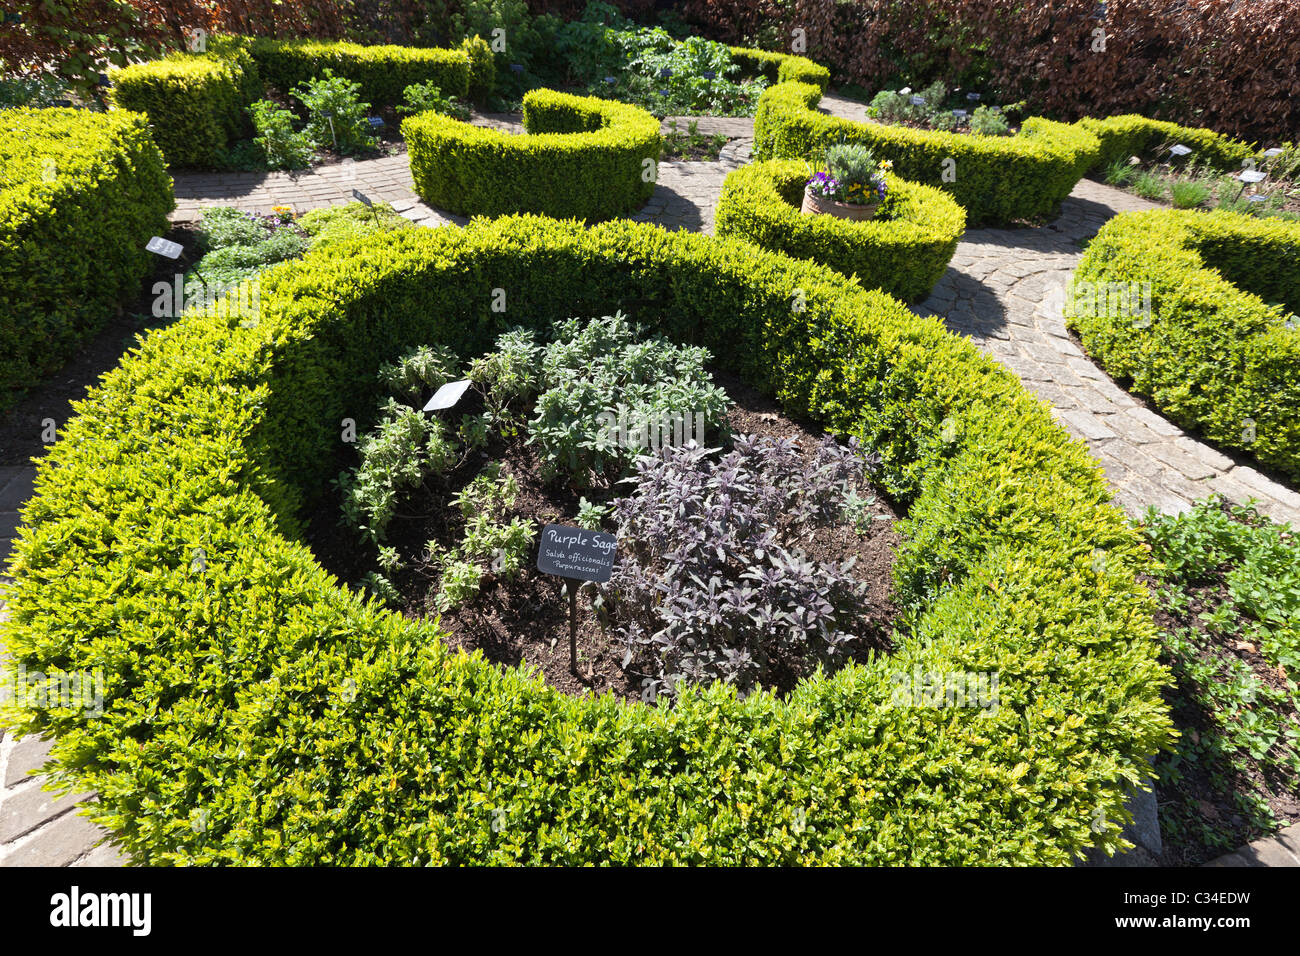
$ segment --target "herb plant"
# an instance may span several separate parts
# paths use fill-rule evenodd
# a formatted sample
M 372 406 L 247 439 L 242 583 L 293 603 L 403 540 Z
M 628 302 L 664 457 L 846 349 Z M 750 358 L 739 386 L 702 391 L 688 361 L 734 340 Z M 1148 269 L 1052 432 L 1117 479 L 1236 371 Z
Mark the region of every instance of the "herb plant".
M 335 74 L 327 67 L 323 76 L 299 84 L 294 94 L 309 110 L 309 119 L 304 131 L 311 143 L 318 149 L 330 147 L 343 154 L 350 154 L 366 150 L 373 146 L 370 127 L 367 119 L 371 106 L 359 99 L 361 84 Z
M 852 561 L 840 564 L 815 562 L 804 557 L 799 544 L 822 527 L 843 521 L 867 473 L 879 465 L 877 456 L 863 454 L 855 441 L 844 447 L 829 438 L 807 459 L 793 440 L 737 436 L 733 449 L 715 462 L 709 451 L 693 443 L 638 460 L 630 494 L 613 502 L 620 543 L 619 559 L 609 583 L 601 590 L 601 605 L 625 646 L 624 668 L 642 673 L 658 694 L 671 694 L 680 682 L 730 681 L 746 691 L 759 684 L 789 684 L 821 665 L 836 666 L 863 640 L 863 617 L 870 609 L 864 586 L 850 575 Z
M 272 169 L 300 169 L 310 167 L 312 156 L 312 141 L 306 133 L 295 131 L 291 111 L 268 100 L 259 100 L 249 105 L 248 109 L 256 134 L 253 141 L 265 154 L 267 166 Z

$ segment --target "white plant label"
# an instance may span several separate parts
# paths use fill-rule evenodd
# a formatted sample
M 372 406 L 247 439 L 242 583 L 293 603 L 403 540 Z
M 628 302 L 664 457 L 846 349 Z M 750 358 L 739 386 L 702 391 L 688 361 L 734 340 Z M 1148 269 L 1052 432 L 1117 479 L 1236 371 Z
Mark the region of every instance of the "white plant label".
M 424 407 L 425 412 L 444 409 L 452 407 L 459 401 L 471 384 L 470 380 L 462 380 L 445 384 L 437 390 Z
M 183 250 L 182 244 L 167 240 L 161 237 L 155 236 L 148 241 L 146 248 L 147 251 L 172 259 L 177 259 Z

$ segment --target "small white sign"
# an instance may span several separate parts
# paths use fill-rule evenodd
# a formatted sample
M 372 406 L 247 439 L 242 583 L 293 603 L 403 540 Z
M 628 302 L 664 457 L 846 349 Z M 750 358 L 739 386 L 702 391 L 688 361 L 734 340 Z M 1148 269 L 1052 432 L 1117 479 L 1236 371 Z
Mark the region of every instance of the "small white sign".
M 434 411 L 454 407 L 472 383 L 469 379 L 444 384 L 435 393 L 424 407 L 424 411 Z
M 968 114 L 966 110 L 962 109 L 954 109 L 953 114 L 956 119 L 965 119 Z
M 161 237 L 154 236 L 148 242 L 146 246 L 147 251 L 172 259 L 177 259 L 183 250 L 182 244 L 167 240 Z
M 1262 203 L 1268 201 L 1268 197 L 1264 195 L 1252 195 L 1247 198 L 1248 203 Z
M 1263 181 L 1268 177 L 1265 172 L 1258 170 L 1242 170 L 1239 174 L 1240 181 L 1247 183 L 1258 183 Z
M 1273 158 L 1283 154 L 1284 150 L 1278 147 L 1274 147 L 1265 150 L 1263 153 L 1264 157 Z
M 1169 151 L 1172 155 L 1181 157 L 1189 154 L 1193 151 L 1188 147 L 1182 144 L 1177 144 L 1172 146 Z
M 970 92 L 966 94 L 966 98 L 970 101 L 979 101 L 981 98 L 981 94 L 977 92 Z
M 912 91 L 910 87 L 905 87 L 898 91 L 900 95 L 909 95 Z
M 925 105 L 925 100 L 923 96 L 918 95 L 914 95 L 910 97 L 910 102 L 914 105 L 920 106 Z

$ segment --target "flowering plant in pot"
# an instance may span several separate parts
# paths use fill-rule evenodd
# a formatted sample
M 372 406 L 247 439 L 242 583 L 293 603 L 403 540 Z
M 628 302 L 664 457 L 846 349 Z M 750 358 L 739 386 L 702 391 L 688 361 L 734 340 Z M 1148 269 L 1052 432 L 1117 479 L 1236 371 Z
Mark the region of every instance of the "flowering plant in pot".
M 801 211 L 806 214 L 826 214 L 848 219 L 863 220 L 872 219 L 889 192 L 884 174 L 893 166 L 888 160 L 878 162 L 868 148 L 859 144 L 839 144 L 828 148 L 825 157 L 825 169 L 815 172 L 806 184 Z

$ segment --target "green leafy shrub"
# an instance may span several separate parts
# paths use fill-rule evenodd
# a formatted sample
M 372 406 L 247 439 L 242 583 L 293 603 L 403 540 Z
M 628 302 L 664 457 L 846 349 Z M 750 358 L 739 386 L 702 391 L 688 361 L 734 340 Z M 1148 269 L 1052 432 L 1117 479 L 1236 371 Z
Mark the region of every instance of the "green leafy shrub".
M 467 120 L 470 116 L 470 110 L 459 103 L 455 97 L 445 97 L 433 83 L 411 85 L 404 92 L 404 103 L 396 108 L 402 113 L 418 113 L 431 111 L 446 115 L 456 119 Z
M 256 134 L 254 141 L 262 150 L 271 169 L 301 169 L 310 166 L 312 155 L 312 143 L 306 134 L 293 128 L 294 116 L 291 111 L 268 100 L 259 100 L 248 107 Z
M 323 75 L 327 69 L 358 84 L 360 99 L 379 105 L 396 106 L 407 86 L 431 81 L 448 96 L 465 97 L 469 90 L 471 67 L 470 53 L 463 49 L 458 50 L 384 45 L 368 46 L 346 42 L 257 38 L 243 43 L 258 66 L 264 80 L 283 91 L 290 91 Z M 480 62 L 480 84 L 483 67 Z
M 249 129 L 244 109 L 260 95 L 260 82 L 255 66 L 245 53 L 237 53 L 228 58 L 180 53 L 159 60 L 130 65 L 112 72 L 109 96 L 113 107 L 146 113 L 152 134 L 169 166 L 216 166 L 227 149 Z
M 729 403 L 723 391 L 713 385 L 704 367 L 711 357 L 705 349 L 676 345 L 664 338 L 650 338 L 621 312 L 585 323 L 575 318 L 554 326 L 555 340 L 542 349 L 535 414 L 530 424 L 530 442 L 537 445 L 547 474 L 563 473 L 579 488 L 587 485 L 591 474 L 614 479 L 641 455 L 659 448 L 665 427 L 676 441 L 675 428 L 684 434 L 714 435 L 723 425 Z
M 478 594 L 485 576 L 490 574 L 502 580 L 514 579 L 525 566 L 536 535 L 531 523 L 518 517 L 505 521 L 506 515 L 514 507 L 519 491 L 516 479 L 511 475 L 502 475 L 499 463 L 493 462 L 451 499 L 466 522 L 461 544 L 449 551 L 437 549 L 435 541 L 429 543 L 430 565 L 441 573 L 441 586 L 434 603 L 440 613 L 447 613 Z
M 755 158 L 805 159 L 821 155 L 827 146 L 839 142 L 858 142 L 870 147 L 877 156 L 894 162 L 894 173 L 904 179 L 944 189 L 965 208 L 971 225 L 1029 220 L 1053 214 L 1086 171 L 1096 165 L 1099 148 L 1097 137 L 1081 126 L 1058 123 L 1036 117 L 1025 119 L 1015 137 L 978 136 L 879 124 L 862 124 L 816 112 L 821 93 L 815 85 L 785 82 L 763 93 L 755 118 Z
M 402 121 L 402 131 L 408 146 L 416 192 L 430 205 L 465 215 L 496 215 L 519 212 L 535 212 L 561 218 L 600 219 L 638 209 L 653 193 L 655 170 L 662 145 L 659 123 L 649 112 L 627 104 L 536 89 L 524 97 L 523 121 L 529 135 L 520 136 L 474 126 L 434 113 L 417 114 Z
M 947 268 L 965 228 L 966 212 L 942 191 L 887 175 L 888 199 L 873 219 L 861 222 L 824 215 L 801 215 L 799 208 L 809 166 L 798 160 L 775 160 L 750 164 L 728 174 L 715 211 L 715 232 L 721 237 L 742 238 L 766 248 L 826 264 L 847 275 L 855 275 L 865 288 L 877 288 L 910 302 L 924 299 Z
M 331 146 L 340 153 L 349 154 L 374 147 L 367 118 L 371 105 L 358 99 L 361 84 L 336 75 L 327 67 L 322 76 L 303 83 L 293 93 L 309 111 L 308 122 L 303 132 L 316 149 Z
M 985 105 L 981 105 L 975 109 L 971 115 L 970 122 L 971 130 L 974 134 L 988 136 L 1005 136 L 1010 135 L 1010 127 L 1002 112 Z
M 1067 308 L 1067 322 L 1078 331 L 1091 356 L 1114 377 L 1128 382 L 1132 392 L 1151 398 L 1168 418 L 1222 445 L 1243 450 L 1294 478 L 1300 477 L 1300 330 L 1286 327 L 1284 309 L 1300 311 L 1300 224 L 1223 212 L 1155 211 L 1121 214 L 1106 224 L 1089 246 L 1075 274 L 1076 289 L 1149 287 L 1150 315 L 1139 320 L 1129 310 L 1098 306 L 1098 296 L 1075 295 Z
M 95 387 L 42 463 L 15 547 L 4 646 L 28 670 L 106 670 L 102 716 L 55 707 L 15 713 L 14 732 L 51 734 L 61 783 L 100 794 L 91 808 L 138 864 L 638 864 L 1070 864 L 1086 847 L 1119 848 L 1126 789 L 1151 779 L 1148 757 L 1171 740 L 1148 594 L 1135 578 L 1149 559 L 1109 495 L 1094 459 L 1005 368 L 940 324 L 827 268 L 740 243 L 619 220 L 590 227 L 538 217 L 514 217 L 445 230 L 410 229 L 321 251 L 267 277 L 256 328 L 197 313 L 151 335 Z M 894 577 L 906 629 L 892 657 L 803 682 L 784 700 L 762 691 L 739 698 L 726 684 L 681 689 L 670 708 L 563 694 L 529 673 L 449 650 L 434 623 L 409 621 L 339 587 L 303 544 L 303 519 L 325 496 L 344 418 L 374 406 L 377 368 L 417 342 L 478 355 L 510 321 L 534 327 L 626 298 L 656 300 L 656 333 L 711 350 L 722 366 L 778 400 L 785 411 L 859 438 L 883 456 L 878 481 L 909 510 Z M 907 704 L 909 674 L 1000 673 L 997 710 Z M 524 314 L 488 312 L 493 288 L 507 288 Z M 797 289 L 807 298 L 805 312 L 790 308 Z
M 167 232 L 167 214 L 175 207 L 171 183 L 143 115 L 123 110 L 106 113 L 56 108 L 0 110 L 0 331 L 0 407 L 9 403 L 10 391 L 30 386 L 63 363 L 124 301 L 136 295 L 152 264 L 145 245 L 150 237 Z

